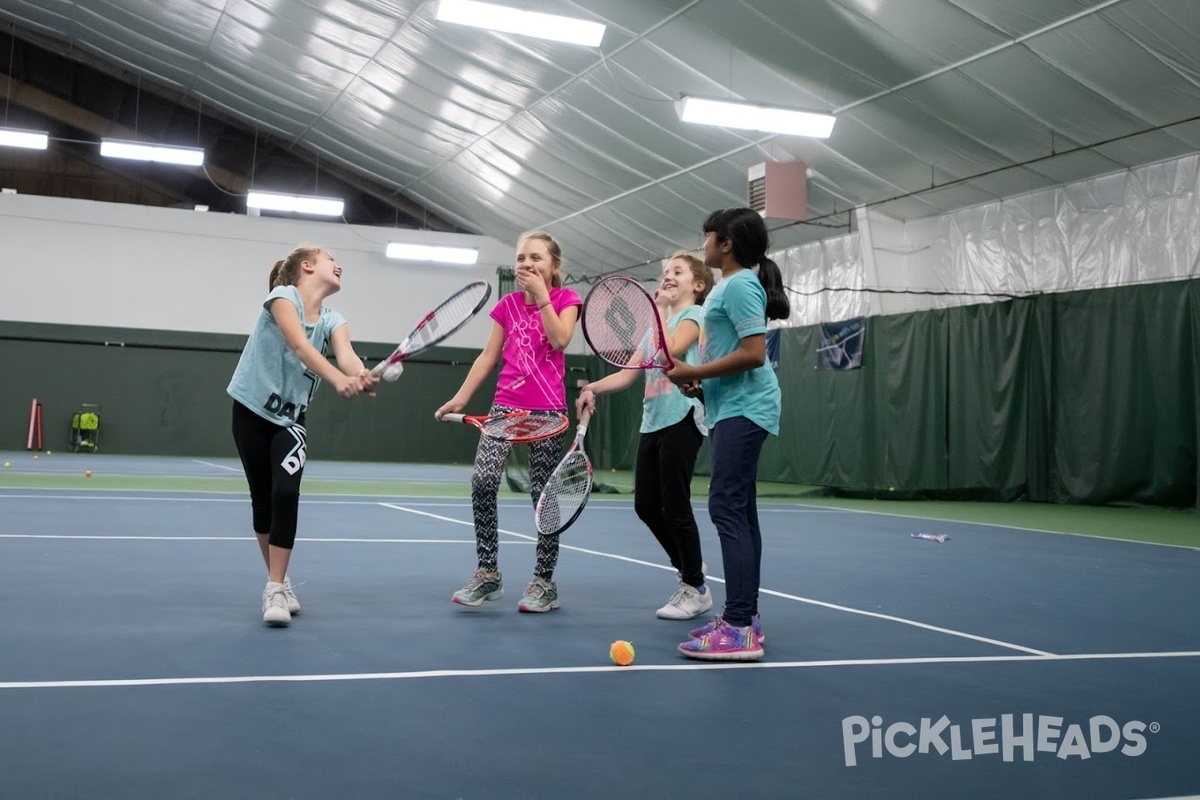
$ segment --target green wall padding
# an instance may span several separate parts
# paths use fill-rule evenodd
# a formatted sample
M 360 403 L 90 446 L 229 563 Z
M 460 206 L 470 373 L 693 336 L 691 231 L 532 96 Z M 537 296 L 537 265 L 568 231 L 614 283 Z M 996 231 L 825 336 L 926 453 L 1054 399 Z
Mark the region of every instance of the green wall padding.
M 837 492 L 870 496 L 1037 500 L 1061 503 L 1130 503 L 1200 508 L 1197 455 L 1200 426 L 1200 280 L 1032 297 L 999 303 L 870 318 L 861 369 L 834 372 L 814 368 L 818 326 L 782 331 L 780 372 L 784 415 L 779 438 L 768 438 L 759 469 L 762 480 L 826 486 Z M 83 403 L 101 404 L 100 451 L 114 453 L 233 456 L 226 386 L 245 338 L 233 336 L 0 322 L 6 380 L 0 387 L 0 449 L 24 449 L 31 397 L 43 402 L 46 449 L 67 449 L 71 417 Z M 378 397 L 345 401 L 323 385 L 309 412 L 311 458 L 469 464 L 478 440 L 472 429 L 450 430 L 432 419 L 433 411 L 456 391 L 478 351 L 441 347 L 408 366 L 398 383 L 381 385 Z M 637 383 L 629 391 L 602 397 L 586 443 L 598 470 L 633 468 L 642 396 Z M 573 408 L 578 379 L 597 380 L 610 370 L 593 356 L 568 356 L 568 400 Z M 360 353 L 373 362 L 389 354 L 391 344 L 355 343 Z M 494 387 L 482 386 L 468 411 L 484 412 Z M 696 472 L 709 474 L 708 445 L 702 449 Z

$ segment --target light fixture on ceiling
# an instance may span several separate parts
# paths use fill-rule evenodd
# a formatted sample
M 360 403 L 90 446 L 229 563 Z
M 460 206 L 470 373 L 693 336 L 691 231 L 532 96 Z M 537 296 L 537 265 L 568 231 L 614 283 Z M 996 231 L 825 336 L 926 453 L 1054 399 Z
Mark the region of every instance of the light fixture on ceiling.
M 204 150 L 200 148 L 167 146 L 104 138 L 101 143 L 100 155 L 108 157 L 191 166 L 201 166 L 204 162 Z
M 49 136 L 47 132 L 6 128 L 0 128 L 0 146 L 4 146 L 43 150 L 47 149 Z
M 338 217 L 342 215 L 344 210 L 344 200 L 333 198 L 254 191 L 250 191 L 247 196 L 247 207 L 251 209 Z
M 581 19 L 525 10 L 473 0 L 437 0 L 436 18 L 440 21 L 455 23 L 507 33 L 523 35 L 598 48 L 606 29 L 606 25 Z
M 458 265 L 474 265 L 478 261 L 479 248 L 421 244 L 398 242 L 389 242 L 385 251 L 386 258 L 405 260 L 453 264 Z
M 681 121 L 725 127 L 804 136 L 818 138 L 830 137 L 836 118 L 830 115 L 783 107 L 731 101 L 699 98 L 685 95 L 675 104 Z

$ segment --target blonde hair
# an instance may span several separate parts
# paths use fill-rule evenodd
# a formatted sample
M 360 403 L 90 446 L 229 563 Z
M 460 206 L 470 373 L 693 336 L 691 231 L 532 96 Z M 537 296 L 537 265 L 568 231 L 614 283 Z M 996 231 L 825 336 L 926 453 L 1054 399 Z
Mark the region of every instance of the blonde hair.
M 673 253 L 667 260 L 667 264 L 676 259 L 684 260 L 688 265 L 694 279 L 704 283 L 704 288 L 694 296 L 694 304 L 702 304 L 712 289 L 714 282 L 713 272 L 706 264 L 691 251 L 686 249 L 680 249 Z
M 303 261 L 312 261 L 326 248 L 314 245 L 301 245 L 292 251 L 287 257 L 276 262 L 272 267 L 269 278 L 269 291 L 279 286 L 298 284 L 300 275 L 300 266 Z
M 552 277 L 551 285 L 556 288 L 562 287 L 561 264 L 561 247 L 551 235 L 543 231 L 535 230 L 526 232 L 519 237 L 518 246 L 530 239 L 542 241 L 546 245 L 553 263 L 560 268 Z

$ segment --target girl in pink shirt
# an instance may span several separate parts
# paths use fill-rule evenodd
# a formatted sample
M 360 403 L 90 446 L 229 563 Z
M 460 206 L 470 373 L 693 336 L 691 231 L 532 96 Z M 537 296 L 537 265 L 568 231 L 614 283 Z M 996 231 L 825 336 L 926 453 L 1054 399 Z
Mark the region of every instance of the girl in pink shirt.
M 519 290 L 501 298 L 490 313 L 494 323 L 491 335 L 457 393 L 434 413 L 439 420 L 445 413 L 460 413 L 500 360 L 501 367 L 490 415 L 520 410 L 562 412 L 566 411 L 565 350 L 572 338 L 583 302 L 575 291 L 561 287 L 561 248 L 549 234 L 538 231 L 522 235 L 516 251 L 516 282 Z M 477 451 L 472 480 L 472 499 L 478 566 L 470 581 L 452 596 L 453 602 L 472 607 L 503 597 L 503 582 L 498 567 L 498 532 L 497 497 L 505 463 L 513 444 L 481 436 Z M 520 612 L 547 612 L 559 607 L 558 590 L 553 578 L 559 551 L 558 537 L 538 536 L 534 574 L 517 607 Z M 561 457 L 567 432 L 530 444 L 530 493 L 534 504 Z

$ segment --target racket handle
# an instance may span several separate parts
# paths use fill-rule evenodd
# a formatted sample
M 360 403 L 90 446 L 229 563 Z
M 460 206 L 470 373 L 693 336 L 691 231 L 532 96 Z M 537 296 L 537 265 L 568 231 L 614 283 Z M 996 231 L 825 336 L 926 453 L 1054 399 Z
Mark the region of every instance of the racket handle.
M 450 422 L 457 422 L 461 423 L 465 421 L 465 415 L 460 413 L 447 413 L 442 416 L 440 421 L 449 423 Z
M 586 432 L 588 423 L 593 412 L 586 408 L 578 417 L 578 423 L 577 428 L 580 433 Z

